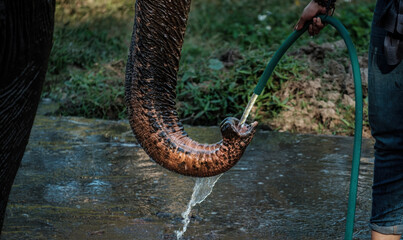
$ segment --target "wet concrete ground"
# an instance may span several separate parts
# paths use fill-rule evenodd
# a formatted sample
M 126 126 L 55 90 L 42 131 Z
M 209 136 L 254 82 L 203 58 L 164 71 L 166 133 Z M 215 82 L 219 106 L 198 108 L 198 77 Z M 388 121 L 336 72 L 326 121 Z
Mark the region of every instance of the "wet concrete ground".
M 151 161 L 137 143 L 131 132 L 127 122 L 122 122 L 38 116 L 22 164 L 15 181 L 7 210 L 2 240 L 20 239 L 175 239 L 174 231 L 182 228 L 181 216 L 192 193 L 194 179 L 177 175 L 166 170 Z M 341 239 L 344 235 L 353 138 L 303 135 L 259 131 L 257 135 L 238 164 L 220 178 L 210 196 L 192 211 L 192 220 L 183 239 L 221 239 L 226 240 L 241 239 Z M 363 159 L 360 172 L 355 230 L 355 239 L 369 239 L 369 230 L 367 226 L 371 205 L 372 159 L 372 142 L 366 139 L 363 144 Z M 218 127 L 187 127 L 189 134 L 202 142 L 213 142 L 220 138 Z

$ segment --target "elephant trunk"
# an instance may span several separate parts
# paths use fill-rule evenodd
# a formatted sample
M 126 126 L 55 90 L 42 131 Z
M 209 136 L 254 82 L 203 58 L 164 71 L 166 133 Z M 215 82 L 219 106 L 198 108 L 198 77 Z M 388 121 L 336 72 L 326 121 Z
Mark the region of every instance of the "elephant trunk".
M 254 136 L 257 124 L 238 126 L 239 121 L 234 118 L 227 118 L 221 125 L 223 140 L 211 145 L 201 144 L 189 138 L 178 118 L 175 107 L 177 74 L 179 67 L 180 56 L 190 8 L 191 0 L 137 0 L 132 39 L 126 72 L 126 104 L 128 108 L 128 115 L 132 129 L 138 141 L 151 158 L 164 167 L 180 174 L 199 177 L 204 177 L 216 175 L 226 171 L 235 165 Z

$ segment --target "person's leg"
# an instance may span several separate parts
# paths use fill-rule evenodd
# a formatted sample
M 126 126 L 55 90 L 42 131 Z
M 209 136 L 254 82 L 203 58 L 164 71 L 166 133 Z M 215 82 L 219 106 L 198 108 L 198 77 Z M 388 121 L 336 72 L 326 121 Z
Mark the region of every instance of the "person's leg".
M 370 227 L 373 231 L 372 235 L 372 239 L 376 240 L 381 239 L 400 239 L 399 235 L 403 233 L 403 101 L 403 64 L 401 64 L 396 69 L 387 74 L 381 74 L 378 69 L 370 70 L 369 77 L 369 114 L 372 134 L 376 141 L 375 146 L 375 157 L 372 199 L 372 210 Z M 370 54 L 372 58 L 371 62 L 376 62 L 375 58 L 381 57 L 376 54 Z M 371 67 L 376 68 L 376 66 Z
M 400 236 L 403 232 L 403 62 L 396 66 L 388 66 L 383 52 L 383 42 L 387 31 L 375 26 L 385 5 L 386 0 L 378 0 L 374 15 L 369 55 L 369 73 L 368 77 L 369 91 L 369 117 L 372 134 L 376 141 L 375 148 L 374 180 L 372 190 L 372 211 L 370 225 L 372 232 L 372 239 L 400 239 Z
M 372 133 L 376 141 L 375 146 L 375 154 L 374 177 L 372 199 L 372 209 L 371 222 L 370 226 L 373 231 L 372 239 L 376 240 L 381 239 L 400 239 L 399 235 L 403 233 L 403 64 L 401 64 L 392 71 L 383 75 L 376 64 L 382 57 L 377 49 L 372 49 L 370 63 L 371 65 L 369 73 L 369 114 Z
M 400 240 L 401 236 L 402 235 L 387 235 L 379 233 L 375 231 L 372 231 L 371 235 L 371 239 L 374 240 Z

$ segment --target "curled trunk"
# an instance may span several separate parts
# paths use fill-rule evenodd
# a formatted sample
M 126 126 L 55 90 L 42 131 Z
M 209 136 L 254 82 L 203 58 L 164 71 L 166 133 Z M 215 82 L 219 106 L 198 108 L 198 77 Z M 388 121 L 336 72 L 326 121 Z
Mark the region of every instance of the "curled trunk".
M 221 125 L 221 129 L 223 140 L 215 144 L 201 144 L 189 138 L 179 120 L 175 107 L 177 73 L 179 66 L 180 55 L 190 7 L 190 0 L 137 0 L 134 26 L 131 47 L 126 72 L 126 101 L 130 123 L 137 140 L 152 159 L 164 167 L 180 174 L 199 177 L 204 177 L 216 175 L 226 171 L 235 165 L 252 139 L 256 129 L 257 124 L 238 126 L 239 121 L 234 118 L 226 118 Z

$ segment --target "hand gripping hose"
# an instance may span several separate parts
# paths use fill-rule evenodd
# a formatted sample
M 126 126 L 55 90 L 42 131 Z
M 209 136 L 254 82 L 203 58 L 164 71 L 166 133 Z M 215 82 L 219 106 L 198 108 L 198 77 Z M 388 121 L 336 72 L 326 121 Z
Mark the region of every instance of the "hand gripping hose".
M 344 26 L 342 25 L 340 21 L 330 16 L 320 15 L 322 22 L 330 24 L 339 32 L 346 44 L 352 65 L 355 91 L 355 125 L 354 146 L 353 153 L 349 195 L 345 234 L 345 240 L 351 240 L 353 236 L 354 221 L 355 215 L 357 191 L 359 168 L 361 152 L 362 132 L 363 110 L 361 75 L 356 51 L 348 32 Z M 309 24 L 308 22 L 301 30 L 292 32 L 276 52 L 267 66 L 258 83 L 244 112 L 239 124 L 243 124 L 246 120 L 251 110 L 253 105 L 257 98 L 262 92 L 268 81 L 275 67 L 288 49 L 307 29 Z

